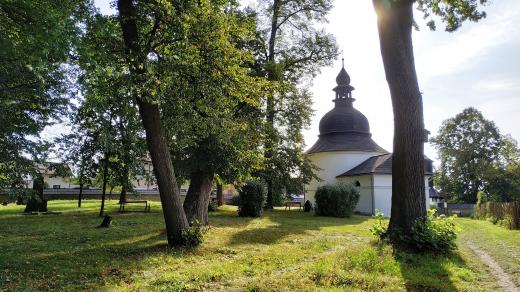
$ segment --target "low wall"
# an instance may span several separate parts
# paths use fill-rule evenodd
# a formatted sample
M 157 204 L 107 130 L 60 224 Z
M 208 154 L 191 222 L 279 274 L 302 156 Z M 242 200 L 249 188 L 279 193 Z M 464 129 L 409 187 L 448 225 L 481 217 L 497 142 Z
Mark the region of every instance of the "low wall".
M 79 195 L 79 189 L 44 189 L 44 198 L 47 200 L 77 200 Z M 160 196 L 158 190 L 136 190 L 135 193 L 128 193 L 127 196 L 128 199 L 139 199 L 153 201 L 160 201 Z M 102 196 L 102 193 L 100 189 L 85 189 L 82 193 L 82 199 L 96 199 L 100 200 Z M 4 202 L 8 202 L 12 201 L 9 197 L 8 192 L 4 190 L 0 192 L 0 203 Z M 118 200 L 120 193 L 112 193 L 106 192 L 106 199 Z M 224 194 L 224 199 L 227 204 L 233 196 L 232 194 Z M 184 200 L 186 193 L 181 191 L 181 199 Z

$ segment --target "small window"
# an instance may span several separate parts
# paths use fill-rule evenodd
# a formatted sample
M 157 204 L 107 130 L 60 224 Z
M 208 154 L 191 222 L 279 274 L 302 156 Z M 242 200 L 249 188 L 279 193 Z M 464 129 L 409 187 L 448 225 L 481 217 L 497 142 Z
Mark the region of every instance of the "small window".
M 53 189 L 59 189 L 62 187 L 59 185 L 53 185 Z
M 361 185 L 359 181 L 356 181 L 355 184 L 356 187 L 360 187 Z

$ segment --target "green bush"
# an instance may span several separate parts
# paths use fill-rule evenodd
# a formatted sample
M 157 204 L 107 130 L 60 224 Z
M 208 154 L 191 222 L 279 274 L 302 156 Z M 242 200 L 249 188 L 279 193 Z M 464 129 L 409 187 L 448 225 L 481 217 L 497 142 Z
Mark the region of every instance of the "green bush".
M 218 210 L 218 204 L 216 200 L 211 200 L 208 206 L 208 210 L 209 212 L 213 212 Z
M 191 248 L 195 247 L 199 245 L 203 242 L 203 232 L 202 227 L 198 220 L 195 220 L 191 225 L 182 231 L 182 244 L 186 247 Z
M 273 197 L 273 205 L 276 206 L 284 206 L 286 201 L 287 201 L 287 197 L 284 193 L 280 192 L 274 192 Z
M 312 209 L 312 205 L 309 200 L 307 200 L 304 205 L 303 208 L 304 212 L 310 212 Z
M 410 234 L 405 234 L 399 230 L 395 230 L 390 234 L 387 229 L 389 225 L 380 213 L 376 214 L 377 222 L 371 229 L 372 234 L 381 240 L 419 252 L 429 251 L 445 253 L 456 248 L 455 239 L 456 241 L 456 229 L 453 220 L 454 217 L 447 217 L 443 215 L 439 216 L 435 216 L 435 210 L 429 209 L 426 217 L 416 221 L 413 225 Z
M 345 217 L 350 217 L 352 214 L 359 200 L 360 195 L 358 189 L 349 184 L 339 183 L 341 184 L 331 184 L 318 187 L 315 196 L 315 206 L 316 214 L 320 216 Z
M 262 215 L 266 192 L 267 191 L 263 183 L 252 181 L 247 183 L 240 189 L 239 194 L 240 198 L 240 202 L 238 210 L 238 215 L 242 217 L 259 217 Z
M 504 227 L 511 230 L 514 229 L 514 224 L 513 217 L 510 215 L 505 215 L 503 219 L 502 220 L 498 220 L 498 222 L 497 222 L 499 226 Z
M 238 195 L 233 195 L 230 200 L 229 203 L 230 205 L 235 206 L 240 206 L 240 196 Z

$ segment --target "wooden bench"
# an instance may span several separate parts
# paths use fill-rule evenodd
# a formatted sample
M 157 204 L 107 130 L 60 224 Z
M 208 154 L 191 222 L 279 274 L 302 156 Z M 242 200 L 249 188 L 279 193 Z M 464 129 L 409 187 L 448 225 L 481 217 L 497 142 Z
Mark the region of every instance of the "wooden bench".
M 145 205 L 145 212 L 150 212 L 151 208 L 151 204 L 146 200 L 127 200 L 125 201 L 120 203 L 120 207 L 119 212 L 124 212 L 125 208 L 125 205 L 129 204 L 144 203 Z
M 303 209 L 302 208 L 302 203 L 297 201 L 289 201 L 285 203 L 285 210 L 290 210 L 291 206 L 299 206 L 299 210 Z

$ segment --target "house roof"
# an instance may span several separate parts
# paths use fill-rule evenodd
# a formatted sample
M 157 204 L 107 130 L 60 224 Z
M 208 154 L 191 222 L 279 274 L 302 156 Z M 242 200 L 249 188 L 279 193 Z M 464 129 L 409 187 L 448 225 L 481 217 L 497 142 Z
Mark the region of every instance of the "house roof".
M 372 174 L 392 174 L 392 159 L 393 155 L 390 153 L 374 156 L 369 158 L 360 164 L 346 172 L 337 176 L 338 177 L 344 177 L 361 175 Z M 432 175 L 431 164 L 431 160 L 425 156 L 424 165 L 424 169 L 425 175 Z
M 356 151 L 371 152 L 388 153 L 388 152 L 371 139 L 371 135 L 369 135 L 358 133 L 332 133 L 325 135 L 320 135 L 318 140 L 307 152 L 308 154 L 321 152 L 338 151 Z
M 436 188 L 430 187 L 429 190 L 429 197 L 432 198 L 436 198 L 443 199 L 444 197 L 444 195 L 435 189 Z

